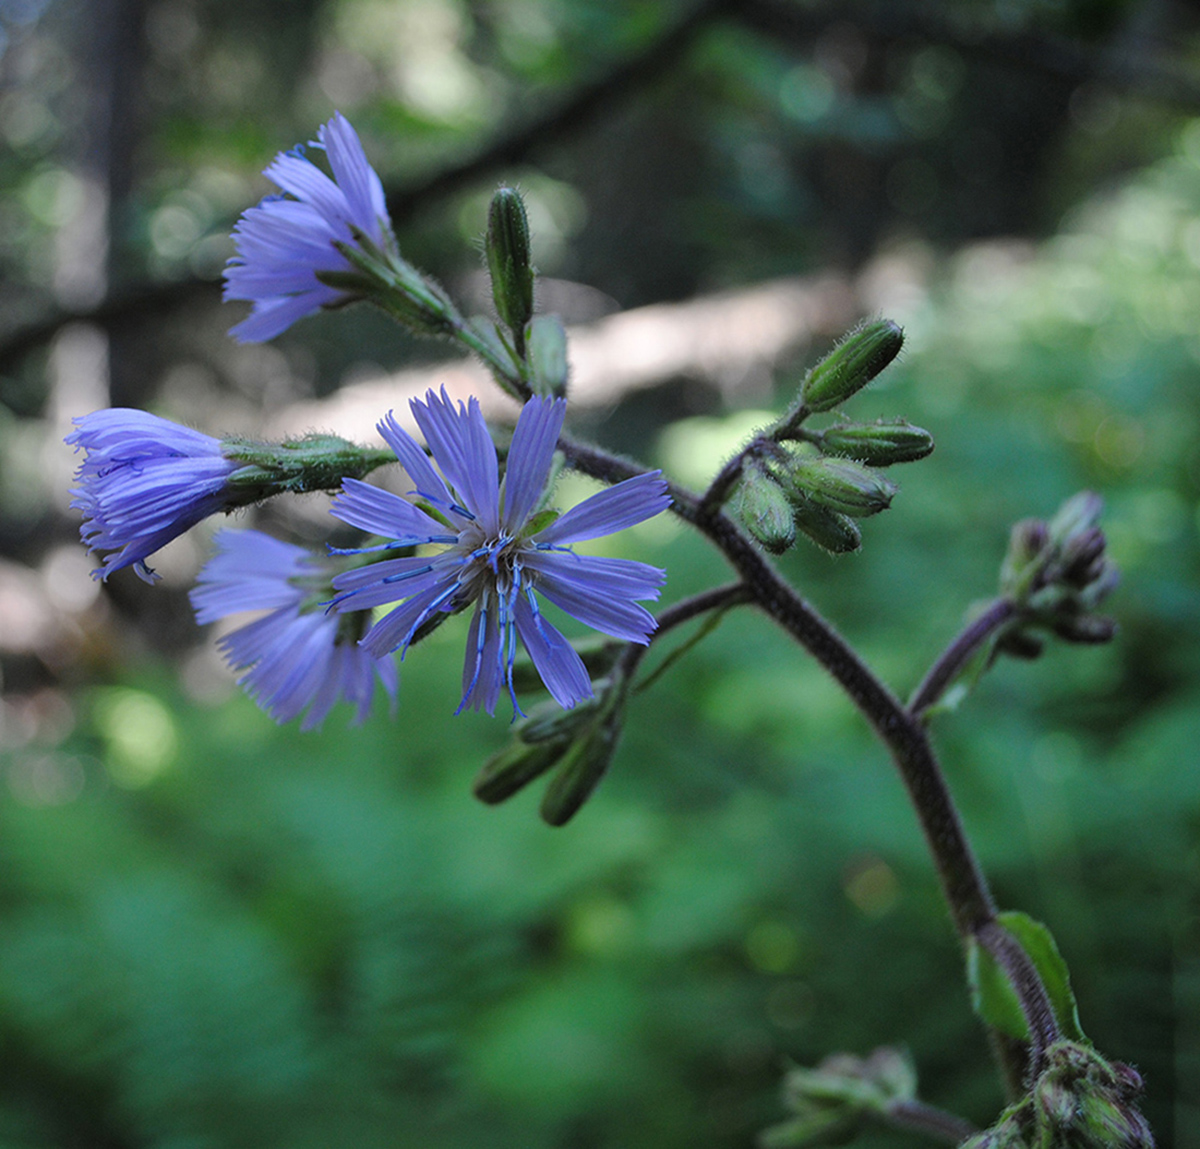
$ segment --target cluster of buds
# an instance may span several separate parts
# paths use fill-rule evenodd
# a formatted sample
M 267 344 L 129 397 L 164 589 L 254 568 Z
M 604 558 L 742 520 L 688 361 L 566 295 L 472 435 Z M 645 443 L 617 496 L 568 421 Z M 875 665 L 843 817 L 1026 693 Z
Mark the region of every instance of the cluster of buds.
M 1000 592 L 1017 607 L 1017 623 L 1000 639 L 998 650 L 1018 657 L 1035 658 L 1042 652 L 1042 640 L 1033 630 L 1048 631 L 1067 642 L 1093 644 L 1108 642 L 1117 630 L 1115 621 L 1096 612 L 1096 608 L 1119 583 L 1119 572 L 1107 554 L 1106 538 L 1097 523 L 1104 505 L 1099 495 L 1084 491 L 1068 499 L 1049 521 L 1030 519 L 1015 523 L 1000 574 Z
M 784 1103 L 793 1115 L 790 1119 L 761 1133 L 758 1140 L 760 1149 L 797 1149 L 802 1146 L 844 1144 L 852 1139 L 870 1121 L 891 1123 L 891 1115 L 898 1108 L 915 1104 L 916 1074 L 910 1059 L 900 1050 L 881 1046 L 866 1058 L 844 1053 L 831 1055 L 814 1068 L 795 1067 L 788 1072 L 783 1083 Z
M 820 431 L 804 426 L 810 415 L 834 410 L 862 389 L 896 358 L 903 344 L 903 332 L 894 322 L 883 320 L 859 326 L 807 374 L 794 407 L 743 451 L 737 511 L 750 534 L 772 553 L 782 553 L 794 545 L 798 531 L 832 554 L 850 552 L 862 546 L 857 520 L 887 509 L 898 488 L 877 469 L 924 458 L 934 449 L 930 433 L 903 420 L 857 423 L 841 421 Z
M 540 808 L 541 817 L 552 826 L 563 826 L 575 815 L 591 795 L 611 764 L 623 727 L 627 679 L 616 670 L 609 677 L 593 682 L 594 697 L 566 711 L 551 701 L 534 708 L 530 714 L 514 725 L 512 741 L 486 762 L 473 784 L 474 795 L 487 804 L 500 804 L 549 771 L 555 771 L 544 794 Z M 593 652 L 602 661 L 615 648 L 610 644 Z
M 995 1126 L 964 1143 L 961 1149 L 1153 1149 L 1155 1143 L 1151 1130 L 1135 1104 L 1142 1090 L 1141 1076 L 1132 1068 L 1120 1062 L 1107 1062 L 1089 1046 L 1071 1042 L 1060 1042 L 1047 1049 L 1046 1066 L 1028 1095 L 1003 1113 Z

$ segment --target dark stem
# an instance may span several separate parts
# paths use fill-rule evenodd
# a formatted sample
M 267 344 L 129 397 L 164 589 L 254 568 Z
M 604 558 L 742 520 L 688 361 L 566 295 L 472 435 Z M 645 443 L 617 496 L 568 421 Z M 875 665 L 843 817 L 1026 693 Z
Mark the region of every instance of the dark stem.
M 909 700 L 908 710 L 915 717 L 919 717 L 939 700 L 948 686 L 979 648 L 1016 615 L 1018 607 L 1008 598 L 998 598 L 987 609 L 964 628 L 933 664 Z
M 980 925 L 975 934 L 977 942 L 984 947 L 1000 967 L 1016 993 L 1030 1034 L 1028 1077 L 1033 1079 L 1041 1070 L 1046 1049 L 1061 1038 L 1061 1033 L 1051 1004 L 1038 972 L 1022 945 L 997 920 Z
M 916 1100 L 895 1102 L 888 1106 L 885 1112 L 885 1121 L 894 1127 L 919 1133 L 951 1145 L 957 1145 L 978 1132 L 977 1128 L 965 1119 Z
M 957 930 L 965 945 L 981 925 L 995 920 L 996 906 L 969 844 L 924 727 L 858 657 L 841 636 L 775 570 L 741 530 L 720 510 L 704 510 L 697 495 L 677 485 L 667 484 L 673 501 L 672 510 L 711 539 L 734 567 L 753 596 L 753 602 L 793 636 L 835 678 L 859 708 L 890 751 L 907 788 L 930 847 L 941 884 Z M 564 438 L 559 443 L 569 465 L 602 481 L 617 482 L 643 473 L 642 467 L 596 448 Z
M 651 642 L 656 641 L 673 628 L 701 614 L 753 600 L 752 590 L 743 582 L 737 581 L 702 592 L 680 601 L 665 609 L 657 617 L 658 627 L 651 636 Z M 646 650 L 641 644 L 629 644 Z
M 698 501 L 698 510 L 701 515 L 707 515 L 718 511 L 727 499 L 741 476 L 746 462 L 751 459 L 766 456 L 778 456 L 782 454 L 782 450 L 775 441 L 766 434 L 759 434 L 722 467 L 707 489 Z
M 672 629 L 702 614 L 718 614 L 735 605 L 752 601 L 753 593 L 743 582 L 735 582 L 694 595 L 667 608 L 657 616 L 657 628 L 650 637 L 650 644 L 629 643 L 618 661 L 626 680 L 630 678 L 651 645 Z M 697 634 L 672 651 L 656 669 L 638 685 L 638 692 L 643 691 L 671 666 L 699 637 L 703 637 L 706 632 L 703 626 Z M 720 619 L 712 618 L 709 624 L 714 624 Z

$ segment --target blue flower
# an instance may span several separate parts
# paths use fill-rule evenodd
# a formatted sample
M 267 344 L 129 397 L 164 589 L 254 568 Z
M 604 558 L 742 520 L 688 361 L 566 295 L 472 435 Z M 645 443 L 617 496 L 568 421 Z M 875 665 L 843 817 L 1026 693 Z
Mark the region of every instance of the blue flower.
M 518 636 L 553 698 L 567 709 L 592 695 L 591 680 L 580 658 L 560 632 L 539 612 L 538 594 L 587 625 L 622 640 L 646 644 L 657 622 L 636 600 L 657 599 L 665 572 L 640 562 L 575 554 L 570 545 L 618 531 L 662 512 L 671 502 L 658 472 L 635 477 L 596 494 L 550 522 L 538 512 L 565 413 L 565 401 L 531 398 L 520 414 L 508 454 L 504 482 L 499 483 L 497 455 L 476 400 L 456 408 L 444 392 L 410 404 L 442 476 L 436 472 L 422 449 L 389 415 L 378 427 L 415 484 L 414 496 L 431 506 L 442 522 L 409 501 L 360 481 L 347 480 L 332 513 L 351 525 L 391 540 L 390 546 L 447 545 L 441 553 L 389 559 L 336 576 L 336 610 L 367 609 L 396 601 L 399 605 L 372 627 L 361 644 L 375 655 L 407 647 L 420 627 L 439 612 L 453 612 L 477 603 L 469 629 L 460 711 L 467 706 L 493 713 L 502 686 L 506 684 L 518 710 L 511 676 Z
M 348 121 L 339 113 L 318 129 L 318 139 L 312 146 L 325 150 L 333 179 L 300 154 L 301 149 L 279 154 L 263 173 L 286 194 L 269 197 L 244 213 L 232 233 L 237 252 L 226 267 L 224 299 L 252 301 L 252 315 L 231 329 L 231 334 L 242 342 L 262 342 L 276 337 L 301 317 L 346 299 L 348 294 L 318 281 L 317 272 L 350 272 L 352 264 L 334 247 L 335 242 L 354 243 L 354 227 L 383 250 L 395 247 L 381 182 L 366 158 L 358 136 Z
M 209 515 L 231 506 L 226 481 L 239 464 L 223 456 L 220 440 L 137 409 L 110 408 L 72 420 L 78 429 L 66 437 L 66 443 L 87 453 L 77 472 L 71 507 L 83 511 L 81 538 L 91 551 L 109 551 L 95 575 L 106 579 L 114 571 L 132 564 L 140 577 L 151 582 L 157 577 L 144 565 L 147 557 Z
M 244 611 L 265 610 L 271 612 L 224 636 L 219 643 L 233 669 L 246 672 L 238 679 L 251 697 L 280 723 L 290 721 L 308 708 L 300 727 L 305 730 L 320 726 L 339 697 L 357 706 L 355 723 L 361 723 L 369 713 L 377 676 L 394 702 L 398 682 L 395 664 L 390 658 L 377 659 L 357 644 L 367 615 L 331 615 L 324 609 L 331 592 L 328 572 L 312 553 L 253 530 L 220 532 L 214 537 L 219 553 L 202 568 L 190 597 L 200 625 Z

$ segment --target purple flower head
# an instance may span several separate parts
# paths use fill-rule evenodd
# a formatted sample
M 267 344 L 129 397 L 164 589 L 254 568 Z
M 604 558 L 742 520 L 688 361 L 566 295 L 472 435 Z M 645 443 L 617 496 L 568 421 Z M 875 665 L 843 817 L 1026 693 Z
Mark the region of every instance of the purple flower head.
M 274 338 L 300 318 L 346 298 L 346 293 L 318 281 L 317 272 L 350 272 L 352 264 L 334 247 L 335 242 L 354 243 L 352 225 L 382 249 L 395 246 L 380 179 L 369 163 L 354 128 L 338 113 L 318 130 L 318 140 L 309 146 L 325 150 L 333 180 L 305 157 L 299 148 L 278 155 L 263 173 L 286 194 L 269 197 L 244 213 L 232 233 L 237 252 L 225 269 L 224 300 L 251 300 L 254 309 L 249 317 L 232 328 L 230 333 L 241 342 L 262 342 Z
M 146 582 L 157 578 L 144 563 L 147 557 L 209 515 L 232 506 L 225 482 L 239 464 L 222 456 L 220 440 L 137 409 L 110 408 L 72 420 L 78 428 L 64 442 L 87 453 L 77 472 L 71 507 L 83 511 L 81 538 L 91 551 L 109 551 L 94 576 L 107 578 L 113 571 L 131 565 Z
M 568 708 L 593 695 L 589 676 L 578 654 L 539 610 L 538 594 L 584 623 L 619 639 L 646 644 L 657 622 L 636 600 L 657 599 L 665 572 L 641 562 L 577 555 L 570 544 L 612 533 L 661 513 L 671 502 L 657 472 L 636 477 L 597 493 L 548 524 L 536 511 L 546 485 L 565 412 L 565 401 L 532 398 L 521 411 L 509 450 L 504 481 L 499 483 L 497 455 L 476 399 L 456 408 L 444 390 L 410 406 L 442 475 L 437 473 L 418 444 L 389 415 L 378 427 L 415 484 L 413 495 L 435 509 L 443 523 L 407 500 L 360 481 L 347 480 L 331 511 L 345 522 L 404 546 L 447 544 L 441 553 L 385 560 L 336 576 L 336 610 L 367 609 L 395 601 L 400 604 L 371 628 L 361 644 L 374 655 L 407 647 L 420 627 L 438 612 L 452 612 L 476 602 L 468 637 L 460 711 L 467 706 L 493 713 L 502 685 L 506 684 L 518 710 L 511 678 L 518 636 L 555 701 Z
M 357 643 L 366 615 L 331 615 L 324 608 L 330 593 L 329 577 L 320 560 L 304 549 L 274 539 L 258 531 L 223 531 L 215 535 L 218 554 L 204 566 L 190 595 L 200 625 L 243 611 L 268 610 L 267 614 L 224 636 L 219 642 L 232 668 L 246 672 L 238 679 L 253 699 L 280 723 L 292 720 L 308 708 L 300 727 L 305 730 L 319 727 L 340 697 L 356 706 L 355 724 L 362 722 L 369 713 L 377 676 L 394 702 L 398 674 L 391 658 L 376 659 Z

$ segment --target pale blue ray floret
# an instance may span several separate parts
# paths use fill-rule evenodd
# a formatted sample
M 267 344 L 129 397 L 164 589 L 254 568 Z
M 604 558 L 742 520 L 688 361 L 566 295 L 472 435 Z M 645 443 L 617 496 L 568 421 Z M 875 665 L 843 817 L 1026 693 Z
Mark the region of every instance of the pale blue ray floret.
M 67 444 L 86 452 L 77 472 L 71 507 L 82 511 L 81 538 L 90 551 L 108 551 L 94 575 L 106 579 L 113 571 L 132 565 L 142 579 L 153 582 L 157 576 L 144 564 L 147 557 L 206 517 L 230 507 L 229 476 L 241 465 L 223 455 L 220 440 L 137 409 L 109 408 L 73 420 L 77 429 L 65 438 Z
M 318 272 L 351 272 L 352 265 L 334 244 L 356 242 L 355 231 L 363 234 L 380 249 L 391 250 L 395 245 L 380 178 L 369 163 L 356 132 L 340 112 L 318 129 L 318 139 L 309 146 L 325 150 L 333 179 L 304 157 L 302 148 L 279 154 L 263 173 L 286 194 L 266 198 L 243 214 L 232 233 L 237 252 L 225 269 L 224 300 L 251 300 L 254 309 L 249 317 L 233 327 L 230 333 L 241 342 L 264 342 L 284 332 L 295 320 L 348 298 L 345 292 L 319 281 Z
M 647 644 L 656 620 L 638 601 L 657 599 L 665 572 L 642 562 L 575 554 L 572 544 L 606 535 L 641 522 L 665 510 L 671 503 L 658 471 L 638 476 L 599 492 L 547 524 L 536 512 L 545 489 L 565 412 L 564 400 L 530 399 L 520 413 L 508 454 L 504 482 L 500 483 L 497 454 L 476 399 L 456 406 L 443 391 L 410 403 L 440 475 L 416 441 L 389 414 L 378 426 L 415 486 L 409 500 L 357 480 L 347 480 L 331 511 L 343 521 L 406 547 L 445 544 L 443 552 L 387 559 L 336 576 L 334 610 L 358 610 L 399 603 L 367 632 L 361 644 L 375 656 L 407 648 L 420 628 L 440 612 L 454 612 L 476 603 L 468 634 L 460 710 L 469 707 L 493 713 L 502 687 L 507 686 L 517 712 L 512 669 L 519 637 L 552 697 L 567 709 L 592 696 L 591 680 L 576 650 L 540 612 L 538 594 L 587 625 L 621 640 Z M 445 521 L 434 518 L 410 499 L 423 501 Z
M 238 680 L 248 693 L 281 724 L 307 711 L 300 725 L 304 731 L 320 726 L 339 697 L 356 706 L 355 724 L 368 717 L 377 677 L 394 702 L 398 681 L 396 665 L 390 657 L 376 658 L 356 642 L 365 616 L 334 616 L 324 610 L 329 584 L 323 562 L 306 549 L 277 540 L 255 530 L 224 531 L 214 536 L 218 554 L 203 567 L 190 597 L 201 625 L 245 611 L 270 612 L 223 637 L 219 643 L 233 669 L 244 672 Z

